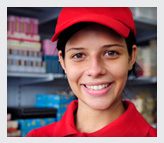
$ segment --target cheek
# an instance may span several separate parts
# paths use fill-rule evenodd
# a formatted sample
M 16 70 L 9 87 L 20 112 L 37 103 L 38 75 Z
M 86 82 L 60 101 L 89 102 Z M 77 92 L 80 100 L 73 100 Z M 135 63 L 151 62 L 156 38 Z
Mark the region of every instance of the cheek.
M 128 67 L 122 66 L 121 64 L 119 65 L 115 65 L 112 70 L 114 72 L 112 72 L 115 78 L 118 79 L 122 79 L 127 76 L 128 72 L 128 68 L 127 70 Z
M 79 82 L 78 81 L 79 79 L 81 74 L 81 70 L 78 70 L 81 68 L 79 66 L 75 66 L 72 64 L 68 62 L 64 64 L 67 66 L 65 66 L 65 70 L 67 75 L 68 80 L 71 86 L 73 83 Z
M 66 69 L 67 78 L 70 86 L 75 95 L 78 97 L 80 88 L 79 81 L 82 74 L 82 69 L 81 71 L 80 67 L 76 66 L 74 66 L 71 64 L 67 64 Z
M 115 86 L 114 91 L 115 95 L 120 96 L 121 96 L 121 94 L 125 86 L 127 80 L 128 70 L 128 62 L 123 61 L 119 61 L 121 62 L 118 62 L 112 65 L 111 68 L 111 73 L 115 81 Z
M 128 60 L 129 59 L 125 58 L 121 60 L 118 61 L 120 62 L 116 61 L 114 62 L 116 63 L 111 63 L 113 64 L 109 65 L 109 67 L 111 71 L 111 72 L 116 79 L 120 79 L 118 78 L 123 79 L 126 77 L 127 77 L 128 71 Z

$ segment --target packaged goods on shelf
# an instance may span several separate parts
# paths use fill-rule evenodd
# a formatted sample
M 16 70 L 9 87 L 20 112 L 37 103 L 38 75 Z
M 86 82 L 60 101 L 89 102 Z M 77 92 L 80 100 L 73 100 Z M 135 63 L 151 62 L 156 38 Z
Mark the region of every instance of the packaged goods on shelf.
M 12 121 L 8 121 L 7 124 L 7 131 L 9 132 L 16 131 L 18 127 L 18 121 L 16 120 L 10 120 Z
M 13 16 L 8 16 L 7 21 L 7 30 L 13 33 L 16 32 L 30 34 L 38 34 L 38 27 L 39 21 L 38 19 L 30 18 L 23 17 Z
M 42 61 L 42 53 L 39 51 L 32 51 L 22 50 L 12 49 L 8 49 L 7 64 L 8 68 L 7 69 L 8 71 L 19 72 L 26 72 L 41 73 L 45 73 L 46 71 L 46 67 L 45 62 Z
M 143 76 L 148 77 L 156 76 L 157 74 L 157 45 L 156 40 L 152 40 L 151 42 L 150 40 L 150 44 L 149 46 L 139 47 L 138 50 L 137 59 L 137 63 L 142 67 L 143 71 Z
M 68 98 L 67 99 L 65 95 L 55 95 L 57 94 L 51 95 L 46 95 L 42 94 L 44 95 L 36 95 L 36 100 L 35 107 L 41 107 L 42 105 L 42 108 L 61 108 L 65 110 L 66 107 L 67 109 L 67 104 L 69 104 L 73 99 L 74 101 L 74 96 L 71 96 Z
M 23 40 L 36 41 L 40 41 L 40 35 L 34 35 L 23 33 L 15 32 L 13 33 L 10 31 L 7 32 L 7 37 L 10 39 L 19 39 Z
M 8 54 L 7 58 L 8 66 L 7 70 L 10 72 L 16 72 L 45 73 L 46 71 L 46 64 L 43 60 L 42 62 L 41 42 L 39 42 L 40 38 L 40 37 L 38 34 L 38 26 L 39 22 L 38 19 L 29 18 L 14 16 L 9 16 L 7 20 L 8 24 L 8 37 L 7 42 Z
M 33 51 L 23 50 L 11 49 L 7 49 L 8 54 L 7 59 L 23 60 L 29 61 L 27 60 L 32 61 L 37 61 L 41 62 L 42 60 L 42 52 L 38 51 Z
M 7 132 L 7 137 L 21 137 L 21 130 L 16 130 L 18 131 L 11 132 Z
M 7 136 L 10 137 L 20 137 L 21 136 L 21 132 L 22 131 L 18 130 L 18 120 L 9 120 L 11 121 L 7 121 Z
M 32 130 L 33 129 L 34 129 L 45 126 L 46 125 L 53 123 L 56 121 L 56 118 L 36 118 L 34 119 L 20 119 L 18 120 L 20 131 L 21 129 L 21 135 L 22 137 L 26 136 L 26 134 Z
M 63 73 L 63 70 L 58 60 L 59 60 L 58 56 L 43 56 L 43 59 L 46 64 L 46 72 L 49 73 Z
M 56 47 L 57 46 L 57 42 L 52 42 L 51 39 L 45 39 L 44 41 L 43 39 L 42 46 L 43 54 L 49 56 L 58 56 L 58 51 Z
M 45 62 L 35 61 L 19 60 L 12 59 L 8 59 L 7 61 L 8 63 L 7 67 L 7 71 L 12 72 L 17 72 L 32 73 L 45 73 L 46 71 L 46 66 Z
M 15 39 L 8 38 L 7 43 L 7 47 L 10 49 L 26 50 L 33 51 L 40 51 L 41 49 L 41 43 L 36 41 L 29 41 L 25 40 L 27 41 L 23 40 Z
M 40 41 L 40 36 L 38 30 L 38 28 L 39 20 L 37 19 L 22 17 L 14 16 L 8 16 L 7 21 L 7 37 L 10 38 L 14 38 L 23 40 Z
M 36 96 L 36 100 L 35 107 L 38 108 L 56 108 L 57 110 L 57 114 L 56 118 L 58 122 L 59 121 L 65 112 L 70 102 L 74 100 L 75 98 L 73 94 L 72 93 L 72 92 L 68 94 L 67 93 L 61 94 L 63 93 L 59 94 L 61 93 L 57 94 L 37 94 Z
M 20 127 L 21 131 L 23 129 L 36 127 L 36 128 L 47 125 L 56 121 L 55 118 L 35 118 L 33 119 L 20 119 L 18 120 Z
M 148 92 L 144 91 L 146 92 L 141 92 L 136 95 L 135 98 L 129 99 L 133 102 L 137 109 L 142 115 L 149 124 L 153 124 L 155 120 L 154 109 L 155 111 L 155 102 L 153 98 L 151 93 L 147 91 Z

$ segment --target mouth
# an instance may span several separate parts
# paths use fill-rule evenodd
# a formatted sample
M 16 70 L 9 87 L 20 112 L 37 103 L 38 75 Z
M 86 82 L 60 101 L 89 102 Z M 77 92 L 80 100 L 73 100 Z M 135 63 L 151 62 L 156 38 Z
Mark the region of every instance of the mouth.
M 110 86 L 112 84 L 110 83 L 106 84 L 104 84 L 89 86 L 91 85 L 83 85 L 88 89 L 89 89 L 97 91 L 97 90 L 101 90 Z
M 109 83 L 105 83 L 97 84 L 83 84 L 82 87 L 86 93 L 92 96 L 102 96 L 107 94 L 111 89 L 113 85 L 113 82 Z

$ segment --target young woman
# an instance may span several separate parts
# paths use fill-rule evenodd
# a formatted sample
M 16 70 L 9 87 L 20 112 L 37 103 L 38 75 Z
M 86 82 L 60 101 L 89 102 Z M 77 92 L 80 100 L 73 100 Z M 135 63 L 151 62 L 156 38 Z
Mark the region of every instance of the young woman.
M 137 50 L 135 43 L 136 32 L 132 14 L 129 8 L 110 8 L 112 7 L 104 8 L 82 8 L 77 8 L 63 8 L 59 16 L 54 36 L 52 37 L 52 41 L 58 40 L 59 60 L 67 76 L 70 87 L 78 99 L 70 103 L 66 112 L 60 121 L 54 123 L 31 131 L 26 137 L 46 137 L 50 136 L 59 137 L 157 137 L 157 130 L 150 126 L 136 109 L 132 102 L 127 101 L 123 101 L 121 96 L 131 70 L 135 74 Z

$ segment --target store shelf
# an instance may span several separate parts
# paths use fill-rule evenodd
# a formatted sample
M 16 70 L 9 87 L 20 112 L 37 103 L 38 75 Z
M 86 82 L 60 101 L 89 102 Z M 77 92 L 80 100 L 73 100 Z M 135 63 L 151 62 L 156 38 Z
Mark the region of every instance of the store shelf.
M 157 26 L 157 21 L 149 20 L 150 19 L 141 18 L 133 16 L 134 21 L 137 23 L 148 24 L 146 25 L 153 26 Z
M 143 18 L 135 17 L 134 15 L 134 19 L 137 33 L 136 34 L 137 43 L 139 44 L 145 41 L 149 41 L 148 40 L 157 38 L 157 21 L 155 21 Z
M 156 76 L 152 77 L 140 77 L 136 78 L 132 76 L 131 75 L 128 79 L 128 80 L 127 84 L 131 84 L 135 85 L 134 84 L 138 85 L 141 84 L 139 85 L 146 84 L 156 84 L 157 82 L 157 77 Z
M 47 74 L 42 73 L 44 74 L 40 73 L 23 73 L 19 72 L 21 73 L 17 72 L 8 72 L 7 75 L 8 77 L 13 78 L 19 78 L 20 80 L 20 84 L 22 85 L 27 84 L 31 84 L 44 82 L 48 82 L 52 81 L 56 79 L 66 79 L 66 75 L 62 74 L 46 73 Z

